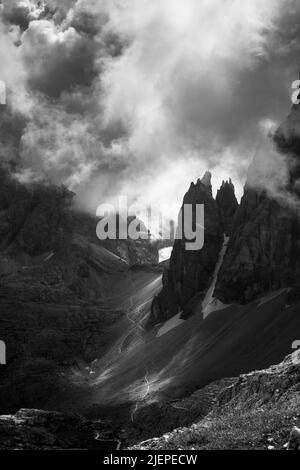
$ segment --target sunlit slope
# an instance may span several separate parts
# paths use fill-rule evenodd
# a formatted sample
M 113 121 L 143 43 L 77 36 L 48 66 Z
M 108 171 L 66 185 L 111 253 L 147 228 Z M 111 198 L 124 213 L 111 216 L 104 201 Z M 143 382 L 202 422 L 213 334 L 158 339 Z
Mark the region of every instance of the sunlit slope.
M 262 368 L 281 361 L 291 350 L 293 341 L 300 338 L 300 304 L 286 305 L 285 292 L 279 292 L 274 295 L 246 306 L 231 306 L 224 310 L 215 312 L 203 321 L 200 316 L 195 316 L 159 338 L 148 338 L 145 342 L 139 341 L 127 350 L 123 350 L 107 368 L 95 367 L 90 386 L 88 402 L 95 404 L 103 402 L 133 401 L 145 398 L 144 391 L 148 390 L 146 399 L 162 396 L 174 396 L 198 388 L 223 377 L 237 376 L 241 373 Z
M 91 243 L 90 241 L 79 235 L 74 236 L 72 241 L 73 245 L 80 247 L 82 249 L 86 250 L 86 255 L 90 263 L 94 262 L 94 265 L 96 269 L 100 270 L 100 272 L 110 273 L 121 272 L 127 271 L 129 267 L 127 262 L 98 244 Z

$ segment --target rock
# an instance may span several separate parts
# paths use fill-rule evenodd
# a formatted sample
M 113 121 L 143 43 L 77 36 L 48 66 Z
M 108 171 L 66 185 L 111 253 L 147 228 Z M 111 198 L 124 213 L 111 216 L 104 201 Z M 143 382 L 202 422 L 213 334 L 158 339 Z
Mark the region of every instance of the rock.
M 74 194 L 65 188 L 46 184 L 21 184 L 0 165 L 0 322 L 1 340 L 7 344 L 7 366 L 0 369 L 0 413 L 8 413 L 19 408 L 43 407 L 57 395 L 68 385 L 62 375 L 66 368 L 73 367 L 79 357 L 87 362 L 101 356 L 107 345 L 110 327 L 125 315 L 123 308 L 104 305 L 103 299 L 111 296 L 116 284 L 126 283 L 131 264 L 138 265 L 137 269 L 152 271 L 152 263 L 158 262 L 158 247 L 146 240 L 142 243 L 129 240 L 122 241 L 124 250 L 128 257 L 128 264 L 113 253 L 119 248 L 117 240 L 111 240 L 114 249 L 105 249 L 96 235 L 97 218 L 87 213 L 82 213 L 72 205 Z M 135 271 L 131 277 L 138 277 Z
M 230 380 L 234 383 L 228 387 L 225 380 L 215 384 L 214 395 L 216 402 L 209 411 L 195 418 L 193 424 L 185 423 L 183 428 L 181 423 L 172 431 L 167 433 L 168 439 L 161 433 L 162 437 L 148 440 L 143 442 L 143 450 L 178 449 L 179 446 L 186 450 L 191 450 L 191 446 L 195 446 L 197 450 L 246 450 L 274 450 L 288 447 L 283 444 L 287 441 L 291 427 L 291 423 L 299 408 L 300 401 L 299 390 L 300 366 L 293 363 L 293 354 L 285 358 L 282 362 L 266 369 L 244 374 Z M 288 445 L 290 449 L 300 449 L 300 431 L 299 427 L 294 427 L 290 437 Z M 191 399 L 198 400 L 198 405 L 204 401 L 200 390 L 184 400 L 187 405 Z M 138 444 L 131 448 L 135 450 L 141 449 L 142 444 Z M 280 396 L 275 394 L 276 390 L 280 391 Z M 192 406 L 188 406 L 188 410 L 192 410 Z
M 300 430 L 299 428 L 295 426 L 292 430 L 290 436 L 288 445 L 288 449 L 291 450 L 300 450 Z
M 163 277 L 163 288 L 159 295 L 153 300 L 151 315 L 148 326 L 165 321 L 183 310 L 184 319 L 194 313 L 195 308 L 204 296 L 209 286 L 215 266 L 217 262 L 223 239 L 222 224 L 220 220 L 219 209 L 217 204 L 212 195 L 211 180 L 211 175 L 208 171 L 201 180 L 199 178 L 196 184 L 192 183 L 183 200 L 183 206 L 188 203 L 194 207 L 198 204 L 204 204 L 205 208 L 205 238 L 204 247 L 199 251 L 186 251 L 186 239 L 175 240 L 174 246 L 168 268 L 165 271 Z
M 235 217 L 232 229 L 232 234 L 219 276 L 215 291 L 215 297 L 226 303 L 248 303 L 270 292 L 297 284 L 300 276 L 300 222 L 299 215 L 300 193 L 299 189 L 300 167 L 300 146 L 297 138 L 292 131 L 288 132 L 287 128 L 300 125 L 300 119 L 293 121 L 292 114 L 275 135 L 274 140 L 280 153 L 272 153 L 260 159 L 257 155 L 250 167 L 243 197 Z M 268 188 L 268 180 L 278 178 L 277 173 L 278 164 L 287 169 L 287 174 L 282 182 L 280 191 Z M 300 114 L 298 110 L 291 113 Z
M 300 247 L 298 241 L 300 234 L 300 226 L 299 219 L 291 209 L 281 206 L 276 200 L 270 200 L 264 192 L 259 192 L 247 186 L 233 226 L 232 234 L 219 276 L 215 292 L 215 296 L 225 303 L 248 303 L 270 292 L 281 288 L 290 286 L 298 281 L 300 273 Z
M 202 179 L 201 178 L 201 183 L 207 190 L 212 197 L 212 185 L 211 183 L 212 175 L 208 170 L 204 175 Z
M 21 409 L 14 415 L 0 416 L 0 450 L 6 450 L 19 449 L 26 450 L 69 449 L 108 449 L 115 450 L 119 444 L 118 440 L 114 438 L 112 433 L 105 428 L 103 423 L 99 421 L 91 421 L 84 418 L 79 415 L 45 411 L 34 409 Z
M 221 186 L 217 193 L 216 198 L 216 202 L 218 206 L 222 225 L 222 231 L 227 235 L 225 236 L 230 236 L 231 234 L 235 216 L 239 205 L 237 200 L 235 194 L 234 186 L 230 178 L 229 181 L 223 181 Z

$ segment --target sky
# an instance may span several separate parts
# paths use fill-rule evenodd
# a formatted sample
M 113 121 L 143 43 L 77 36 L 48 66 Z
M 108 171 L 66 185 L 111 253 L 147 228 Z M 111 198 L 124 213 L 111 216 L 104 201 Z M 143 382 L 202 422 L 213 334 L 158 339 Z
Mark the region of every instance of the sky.
M 300 67 L 300 2 L 295 0 L 144 0 L 10 0 L 2 2 L 0 29 L 0 78 L 7 86 L 7 106 L 0 109 L 0 158 L 4 161 L 17 161 L 17 177 L 24 182 L 43 180 L 66 185 L 77 194 L 77 205 L 94 213 L 99 203 L 114 202 L 119 195 L 126 195 L 130 201 L 146 205 L 154 204 L 174 216 L 191 181 L 196 181 L 207 170 L 212 171 L 214 192 L 221 184 L 222 180 L 231 177 L 236 187 L 237 197 L 241 197 L 249 165 L 259 149 L 263 161 L 269 132 L 283 121 L 291 107 L 292 82 L 298 78 Z

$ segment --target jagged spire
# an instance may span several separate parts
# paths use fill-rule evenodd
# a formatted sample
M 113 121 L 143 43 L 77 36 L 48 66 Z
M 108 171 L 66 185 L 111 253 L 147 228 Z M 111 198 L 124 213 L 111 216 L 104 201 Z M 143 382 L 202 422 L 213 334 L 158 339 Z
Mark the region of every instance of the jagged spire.
M 201 180 L 201 182 L 204 186 L 209 187 L 211 187 L 211 180 L 212 176 L 211 172 L 208 171 L 207 170 Z
M 235 190 L 231 178 L 228 180 L 223 180 L 221 186 L 217 192 L 216 199 L 222 221 L 223 229 L 227 236 L 230 236 L 234 216 L 238 207 L 238 203 L 235 194 Z
M 197 184 L 197 185 L 201 185 L 204 186 L 207 191 L 212 195 L 212 186 L 211 182 L 212 176 L 211 172 L 208 171 L 207 170 L 202 178 L 203 179 L 198 179 Z
M 231 178 L 228 179 L 230 180 L 223 180 L 219 190 L 223 188 L 229 187 L 233 189 L 234 191 L 234 186 Z

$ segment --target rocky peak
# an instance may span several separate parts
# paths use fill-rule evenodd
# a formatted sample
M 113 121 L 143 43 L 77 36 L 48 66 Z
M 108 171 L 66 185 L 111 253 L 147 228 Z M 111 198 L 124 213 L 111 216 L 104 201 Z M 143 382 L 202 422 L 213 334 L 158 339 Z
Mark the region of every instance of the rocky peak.
M 233 225 L 231 239 L 219 275 L 215 293 L 216 297 L 227 303 L 246 303 L 275 290 L 286 287 L 290 287 L 299 281 L 300 269 L 300 223 L 299 216 L 295 208 L 299 207 L 300 147 L 300 115 L 298 109 L 293 109 L 291 113 L 274 135 L 274 141 L 278 152 L 271 151 L 260 159 L 256 157 L 249 168 L 248 177 L 240 207 L 237 211 Z M 278 165 L 285 170 L 283 182 L 278 181 Z M 273 186 L 277 191 L 271 190 Z
M 217 193 L 216 197 L 216 201 L 218 206 L 222 223 L 223 231 L 227 236 L 230 236 L 235 215 L 238 208 L 238 202 L 235 195 L 235 188 L 230 177 L 229 181 L 223 181 L 221 186 Z
M 223 240 L 222 224 L 220 220 L 220 216 L 218 206 L 212 195 L 211 178 L 211 173 L 207 172 L 201 180 L 199 179 L 196 184 L 192 183 L 183 200 L 183 204 L 204 204 L 205 208 L 205 218 L 204 222 L 205 230 L 205 240 L 204 247 L 199 251 L 186 251 L 184 240 L 176 240 L 174 246 L 169 266 L 164 272 L 163 281 L 163 288 L 159 295 L 154 299 L 152 307 L 152 314 L 150 320 L 151 325 L 168 319 L 182 311 L 184 316 L 188 316 L 194 312 L 195 306 L 199 304 L 203 299 L 211 281 L 221 248 Z
M 290 113 L 274 134 L 273 139 L 277 149 L 284 157 L 285 162 L 289 170 L 289 176 L 290 178 L 287 185 L 287 190 L 296 193 L 299 198 L 300 196 L 300 188 L 299 184 L 300 176 L 300 106 L 293 106 L 293 107 Z
M 198 201 L 200 197 L 201 199 L 201 194 L 205 193 L 212 198 L 212 189 L 211 180 L 212 176 L 210 172 L 206 172 L 202 178 L 201 180 L 199 177 L 196 183 L 192 182 L 190 186 L 189 190 L 186 194 L 184 199 L 184 203 L 189 203 L 185 201 L 188 200 L 190 204 L 191 202 L 192 204 L 193 200 Z
M 202 179 L 201 178 L 201 183 L 212 195 L 212 186 L 211 182 L 212 176 L 211 172 L 207 171 L 204 175 Z

